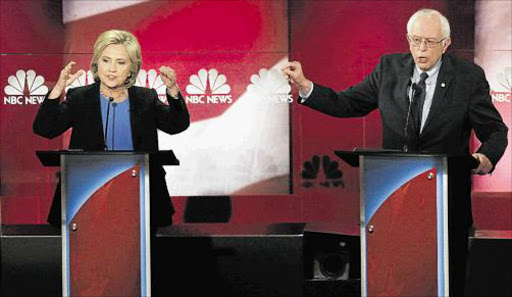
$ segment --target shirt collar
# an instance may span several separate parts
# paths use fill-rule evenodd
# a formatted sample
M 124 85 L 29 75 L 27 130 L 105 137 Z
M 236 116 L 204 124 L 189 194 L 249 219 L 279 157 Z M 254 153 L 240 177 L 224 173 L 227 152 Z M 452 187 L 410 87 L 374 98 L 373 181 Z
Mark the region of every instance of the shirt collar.
M 432 78 L 437 77 L 437 75 L 439 72 L 442 62 L 442 57 L 426 72 L 428 75 L 427 82 Z M 415 64 L 415 69 L 413 77 L 415 81 L 416 80 L 419 81 L 420 75 L 423 71 L 416 65 Z

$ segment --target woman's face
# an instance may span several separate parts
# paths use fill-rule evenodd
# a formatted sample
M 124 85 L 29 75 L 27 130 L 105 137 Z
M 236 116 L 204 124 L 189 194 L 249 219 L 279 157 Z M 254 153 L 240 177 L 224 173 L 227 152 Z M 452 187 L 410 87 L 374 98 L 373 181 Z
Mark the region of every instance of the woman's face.
M 98 62 L 98 77 L 103 84 L 110 88 L 114 88 L 123 87 L 130 73 L 131 64 L 128 53 L 124 45 L 118 44 L 111 44 L 106 47 L 100 55 Z

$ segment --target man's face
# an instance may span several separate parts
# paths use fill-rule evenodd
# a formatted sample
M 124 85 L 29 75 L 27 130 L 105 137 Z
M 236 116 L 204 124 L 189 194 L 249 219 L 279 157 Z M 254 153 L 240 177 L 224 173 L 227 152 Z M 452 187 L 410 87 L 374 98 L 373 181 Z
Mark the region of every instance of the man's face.
M 426 71 L 430 69 L 440 58 L 449 46 L 451 42 L 450 38 L 444 39 L 441 27 L 441 23 L 438 16 L 421 16 L 416 20 L 408 37 L 409 40 L 410 50 L 416 64 L 421 70 Z M 418 44 L 416 43 L 422 41 Z

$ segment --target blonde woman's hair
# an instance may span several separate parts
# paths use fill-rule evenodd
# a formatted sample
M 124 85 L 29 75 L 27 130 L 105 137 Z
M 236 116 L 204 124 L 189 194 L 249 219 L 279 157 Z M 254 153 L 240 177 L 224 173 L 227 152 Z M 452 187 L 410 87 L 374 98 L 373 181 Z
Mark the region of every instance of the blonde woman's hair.
M 98 71 L 98 61 L 101 54 L 106 47 L 112 44 L 119 44 L 124 45 L 128 53 L 130 61 L 130 73 L 125 84 L 128 89 L 136 83 L 138 73 L 142 65 L 141 48 L 137 38 L 130 32 L 119 30 L 110 30 L 102 33 L 95 42 L 93 56 L 91 63 L 91 71 L 96 82 L 99 82 Z

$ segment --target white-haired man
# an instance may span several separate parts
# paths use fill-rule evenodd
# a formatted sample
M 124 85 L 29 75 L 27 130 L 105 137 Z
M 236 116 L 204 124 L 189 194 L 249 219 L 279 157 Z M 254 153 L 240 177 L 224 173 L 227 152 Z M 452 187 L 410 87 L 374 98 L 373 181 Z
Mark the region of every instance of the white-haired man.
M 483 174 L 490 174 L 504 153 L 507 145 L 507 128 L 491 101 L 489 86 L 482 69 L 472 62 L 461 60 L 445 53 L 451 43 L 449 22 L 440 12 L 430 9 L 421 9 L 412 15 L 407 25 L 406 37 L 409 43 L 410 53 L 404 54 L 394 54 L 382 56 L 379 63 L 363 81 L 356 85 L 339 92 L 312 82 L 305 77 L 300 62 L 291 62 L 282 69 L 292 84 L 297 85 L 302 104 L 327 114 L 339 117 L 363 116 L 378 108 L 381 114 L 383 131 L 383 148 L 421 152 L 438 153 L 458 155 L 469 154 L 469 143 L 472 129 L 482 144 L 472 156 L 481 163 L 472 173 Z M 449 193 L 450 296 L 463 296 L 465 279 L 468 228 L 472 225 L 472 219 L 470 198 L 471 184 L 471 171 L 458 172 L 456 191 Z

